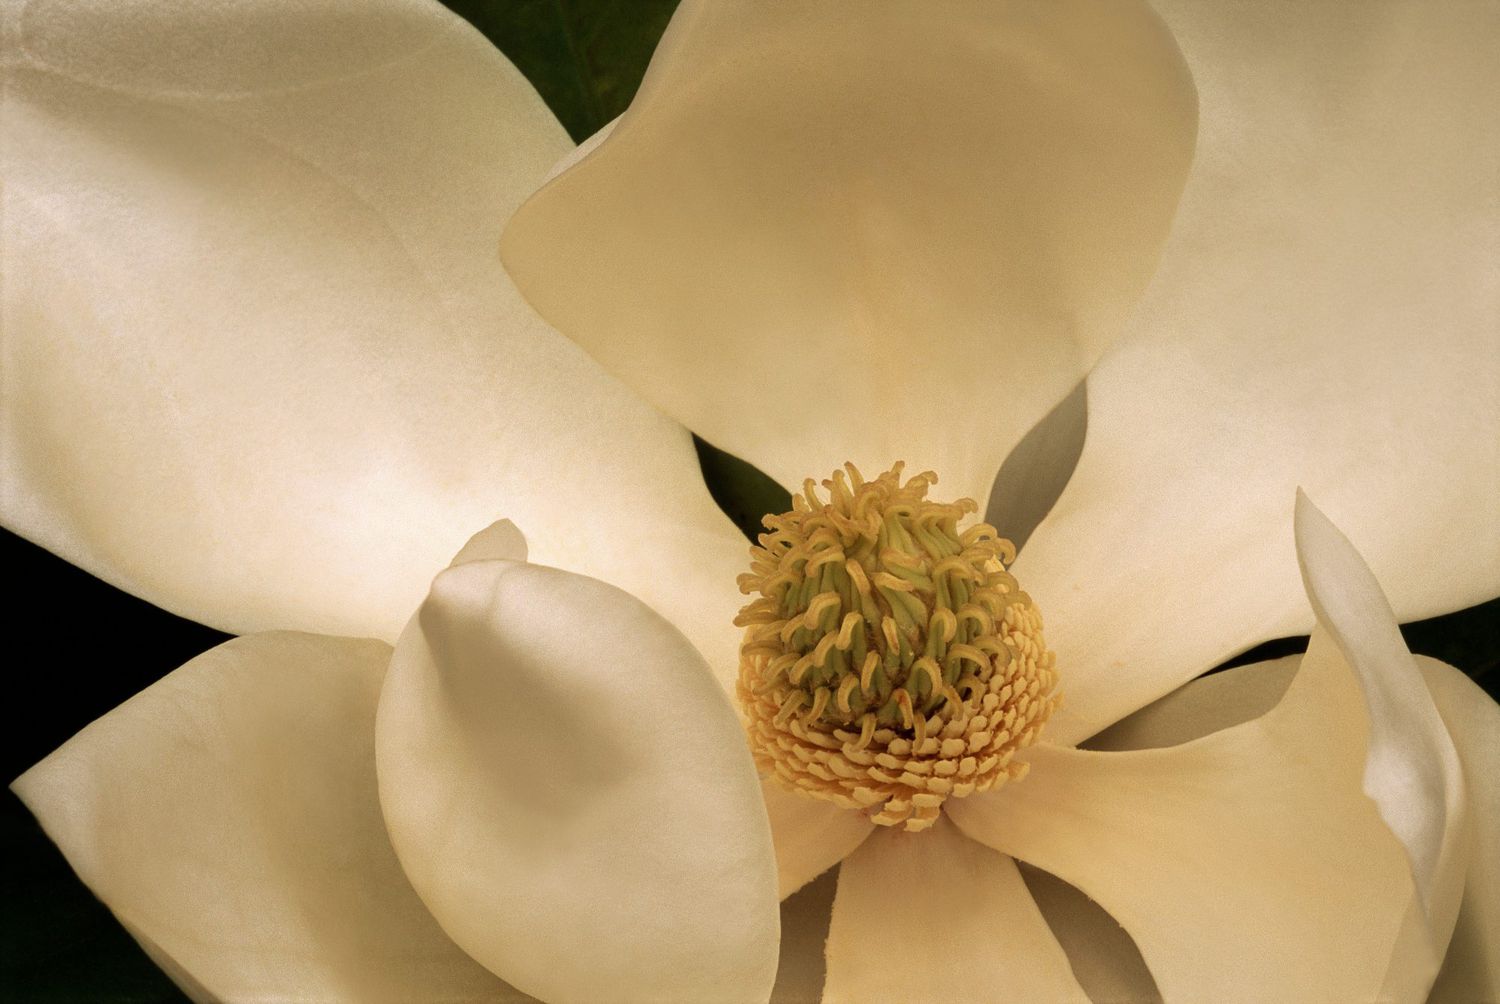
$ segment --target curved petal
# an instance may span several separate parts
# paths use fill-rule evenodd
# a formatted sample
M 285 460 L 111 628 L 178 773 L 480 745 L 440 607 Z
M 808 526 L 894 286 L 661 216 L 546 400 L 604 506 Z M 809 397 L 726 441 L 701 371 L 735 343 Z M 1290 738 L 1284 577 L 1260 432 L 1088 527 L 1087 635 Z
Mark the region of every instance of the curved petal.
M 1307 632 L 1313 623 L 1300 591 L 1288 516 L 1300 483 L 1366 555 L 1403 622 L 1466 606 L 1500 594 L 1500 437 L 1500 290 L 1492 263 L 1500 256 L 1495 204 L 1500 135 L 1488 98 L 1500 87 L 1500 10 L 1492 4 L 1407 2 L 1230 4 L 1167 0 L 1160 5 L 1192 68 L 1203 111 L 1198 156 L 1158 272 L 1121 343 L 1089 376 L 1089 440 L 1069 486 L 1021 555 L 1013 571 L 1045 612 L 1070 702 L 1049 727 L 1054 741 L 1074 743 L 1263 639 Z
M 761 785 L 777 858 L 779 897 L 784 900 L 844 859 L 867 838 L 876 825 L 865 814 L 838 807 L 829 802 L 797 794 L 772 780 L 763 779 Z
M 536 559 L 611 580 L 660 608 L 733 675 L 742 543 L 704 490 L 689 435 L 637 399 L 533 315 L 504 275 L 495 249 L 503 221 L 570 143 L 525 80 L 469 26 L 423 0 L 202 3 L 37 0 L 5 4 L 3 383 L 0 387 L 0 506 L 8 526 L 117 585 L 187 616 L 238 633 L 273 626 L 395 638 L 439 569 L 472 532 L 504 514 L 526 530 Z
M 1500 789 L 1493 780 L 1500 776 L 1500 706 L 1463 673 L 1434 659 L 1417 657 L 1417 661 L 1456 747 L 1468 785 L 1467 820 L 1471 844 L 1463 896 L 1454 933 L 1430 999 L 1435 1004 L 1500 999 Z
M 378 694 L 390 650 L 384 643 L 280 633 L 235 639 L 198 657 L 90 726 L 12 784 L 81 877 L 185 990 L 201 999 L 363 1001 L 527 999 L 475 963 L 446 937 L 407 882 L 383 827 L 376 787 L 374 731 Z
M 961 830 L 976 840 L 1042 868 L 1080 889 L 1115 917 L 1133 938 L 1167 1000 L 1377 1000 L 1414 888 L 1404 851 L 1361 788 L 1369 729 L 1358 682 L 1333 643 L 1319 633 L 1281 703 L 1262 717 L 1172 748 L 1109 752 L 1040 745 L 1028 753 L 1031 770 L 1024 781 L 952 803 L 947 811 Z
M 1500 997 L 1500 880 L 1494 863 L 1500 860 L 1500 794 L 1488 780 L 1500 774 L 1500 707 L 1463 673 L 1434 659 L 1418 656 L 1414 658 L 1452 739 L 1466 780 L 1466 810 L 1462 815 L 1470 843 L 1467 870 L 1457 872 L 1465 886 L 1455 928 L 1429 1001 L 1465 1002 Z M 1176 745 L 1257 717 L 1276 705 L 1293 678 L 1301 656 L 1292 656 L 1269 663 L 1240 667 L 1196 680 L 1127 718 L 1089 741 L 1088 748 L 1106 750 L 1145 749 Z M 1424 918 L 1414 917 L 1419 937 L 1427 937 Z M 1421 997 L 1420 988 L 1408 996 Z
M 942 817 L 931 829 L 916 834 L 883 826 L 841 865 L 827 946 L 827 979 L 824 1003 L 882 1001 L 990 1002 L 996 1000 L 1087 1001 L 1064 955 L 1021 878 L 1014 861 L 966 838 Z
M 1392 610 L 1373 574 L 1349 540 L 1299 491 L 1294 522 L 1299 563 L 1320 630 L 1328 633 L 1359 681 L 1370 723 L 1370 739 L 1364 771 L 1363 790 L 1377 805 L 1382 817 L 1407 851 L 1434 958 L 1440 958 L 1454 927 L 1469 850 L 1463 817 L 1466 786 L 1460 762 L 1447 729 L 1400 632 Z
M 455 943 L 515 985 L 548 1000 L 764 1000 L 775 978 L 778 930 L 775 859 L 760 790 L 737 715 L 702 659 L 676 630 L 637 600 L 599 581 L 540 566 L 493 560 L 459 565 L 441 574 L 396 648 L 381 700 L 376 738 L 381 800 L 393 844 L 413 886 Z
M 541 190 L 512 218 L 501 245 L 507 268 L 539 311 L 642 394 L 707 439 L 792 486 L 851 460 L 878 472 L 898 459 L 937 470 L 954 492 L 983 502 L 1006 451 L 1087 372 L 1150 276 L 1191 156 L 1195 117 L 1193 88 L 1170 37 L 1144 3 L 1079 0 L 1044 4 L 953 0 L 916 5 L 888 0 L 862 4 L 857 15 L 833 0 L 795 5 L 689 0 L 678 9 L 632 106 L 593 152 Z

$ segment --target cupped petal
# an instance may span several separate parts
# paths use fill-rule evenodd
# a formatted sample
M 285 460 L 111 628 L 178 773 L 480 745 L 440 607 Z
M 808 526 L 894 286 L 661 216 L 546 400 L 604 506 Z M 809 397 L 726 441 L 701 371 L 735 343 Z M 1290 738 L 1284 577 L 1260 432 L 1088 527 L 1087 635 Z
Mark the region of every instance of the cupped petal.
M 678 10 L 629 109 L 593 152 L 545 186 L 511 220 L 501 246 L 507 269 L 540 312 L 638 391 L 708 440 L 792 486 L 851 460 L 877 472 L 898 459 L 937 470 L 953 490 L 982 502 L 1009 447 L 1070 390 L 1114 333 L 1151 273 L 1191 156 L 1195 121 L 1194 91 L 1170 36 L 1144 3 L 1073 0 L 1048 4 L 954 0 L 919 5 L 883 0 L 851 10 L 836 1 L 773 6 L 751 0 L 688 0 Z
M 1369 731 L 1359 685 L 1335 644 L 1320 632 L 1302 662 L 1293 683 L 1276 707 L 1257 719 L 1169 748 L 1112 752 L 1040 744 L 1025 754 L 1031 769 L 1025 779 L 993 792 L 952 801 L 947 812 L 966 835 L 1060 877 L 1095 900 L 1130 933 L 1166 1000 L 1377 1000 L 1415 889 L 1403 848 L 1361 789 Z
M 115 584 L 177 612 L 237 633 L 279 626 L 394 639 L 425 593 L 429 578 L 474 530 L 505 514 L 526 529 L 536 559 L 613 581 L 658 607 L 732 675 L 742 543 L 704 490 L 690 438 L 536 318 L 502 272 L 496 247 L 504 220 L 571 144 L 526 81 L 477 33 L 437 5 L 415 0 L 214 3 L 33 0 L 4 4 L 3 373 L 0 389 L 0 504 L 7 525 Z
M 784 900 L 841 861 L 867 838 L 876 825 L 865 814 L 841 808 L 829 802 L 794 793 L 772 780 L 762 779 L 762 790 L 777 858 L 779 897 Z
M 548 1000 L 765 1000 L 776 974 L 778 927 L 775 856 L 759 786 L 738 718 L 701 656 L 671 625 L 633 597 L 603 582 L 549 568 L 506 561 L 480 561 L 452 567 L 436 579 L 428 599 L 399 641 L 381 699 L 376 740 L 381 802 L 394 846 L 412 884 L 449 936 L 475 958 L 517 986 Z
M 1089 376 L 1089 437 L 1067 490 L 1027 544 L 1014 571 L 1045 612 L 1070 699 L 1050 731 L 1056 741 L 1077 742 L 1256 642 L 1310 630 L 1287 518 L 1294 489 L 1301 484 L 1361 548 L 1403 622 L 1470 605 L 1500 594 L 1500 289 L 1492 263 L 1500 256 L 1495 184 L 1500 138 L 1490 100 L 1500 86 L 1500 9 L 1485 3 L 1228 3 L 1164 0 L 1158 6 L 1183 48 L 1199 91 L 1202 118 L 1197 157 L 1158 271 L 1121 342 Z
M 381 642 L 278 633 L 234 639 L 193 660 L 87 728 L 12 784 L 81 877 L 183 989 L 198 1000 L 463 1001 L 526 999 L 460 951 L 433 920 L 408 882 L 386 835 L 377 794 L 374 747 L 377 702 L 390 648 Z
M 1417 656 L 1417 662 L 1457 749 L 1467 783 L 1466 817 L 1470 842 L 1465 886 L 1454 932 L 1431 996 L 1433 1004 L 1500 999 L 1500 787 L 1493 782 L 1500 774 L 1500 706 L 1463 672 L 1433 659 Z
M 1087 1001 L 1061 948 L 1041 915 L 1013 860 L 965 837 L 944 818 L 920 834 L 881 827 L 841 865 L 827 944 L 827 977 L 824 1002 L 908 1001 L 987 1002 L 998 1000 Z

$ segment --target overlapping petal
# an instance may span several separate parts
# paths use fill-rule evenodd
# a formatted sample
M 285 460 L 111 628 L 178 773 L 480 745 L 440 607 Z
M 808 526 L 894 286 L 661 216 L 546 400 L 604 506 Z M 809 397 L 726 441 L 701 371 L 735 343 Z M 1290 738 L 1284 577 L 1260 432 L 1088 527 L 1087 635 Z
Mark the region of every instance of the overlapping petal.
M 1190 158 L 1195 120 L 1193 91 L 1170 37 L 1145 4 L 1075 0 L 1047 4 L 944 0 L 940 4 L 864 3 L 854 17 L 842 3 L 686 2 L 678 9 L 632 106 L 595 150 L 546 186 L 510 221 L 502 247 L 508 270 L 541 313 L 637 390 L 703 436 L 792 486 L 850 460 L 878 471 L 897 459 L 939 471 L 954 494 L 984 499 L 1005 452 L 1085 373 L 1149 278 Z
M 1027 754 L 1033 769 L 1028 781 L 954 805 L 950 811 L 964 832 L 1062 877 L 1099 902 L 1130 931 L 1166 997 L 1277 996 L 1297 992 L 1333 998 L 1421 999 L 1433 983 L 1460 909 L 1471 836 L 1464 823 L 1464 781 L 1457 752 L 1377 582 L 1349 541 L 1301 494 L 1295 519 L 1298 556 L 1319 626 L 1284 695 L 1279 688 L 1291 660 L 1255 667 L 1176 695 L 1103 736 L 1105 748 L 1138 747 L 1146 737 L 1154 748 L 1117 752 L 1043 745 Z M 1237 718 L 1275 699 L 1270 711 L 1239 724 Z
M 702 488 L 689 435 L 636 398 L 532 314 L 503 274 L 495 247 L 505 218 L 571 144 L 529 85 L 483 38 L 452 15 L 422 0 L 201 2 L 13 0 L 4 4 L 4 338 L 0 499 L 8 526 L 120 586 L 177 612 L 237 632 L 276 626 L 394 638 L 425 592 L 428 577 L 476 529 L 506 514 L 526 527 L 536 559 L 619 583 L 672 617 L 725 673 L 732 673 L 739 541 Z
M 1032 769 L 1025 781 L 954 803 L 947 811 L 966 834 L 1060 877 L 1103 906 L 1133 937 L 1163 995 L 1169 1000 L 1376 999 L 1413 889 L 1403 850 L 1360 788 L 1367 732 L 1358 684 L 1326 639 L 1305 658 L 1292 687 L 1275 710 L 1251 722 L 1172 748 L 1122 752 L 1080 750 L 1042 744 L 1027 753 Z
M 1012 859 L 968 839 L 944 819 L 931 829 L 918 834 L 882 827 L 841 865 L 827 947 L 828 966 L 824 1002 L 933 1001 L 974 1004 L 998 1000 L 1087 1001 L 1061 948 L 1032 899 Z
M 377 700 L 390 648 L 383 643 L 292 634 L 268 634 L 236 639 L 199 657 L 90 726 L 12 785 L 81 877 L 180 985 L 200 1000 L 476 1001 L 525 999 L 459 950 L 431 917 L 406 879 L 387 837 L 377 796 L 374 745 Z
M 381 700 L 376 740 L 381 800 L 394 845 L 411 883 L 448 934 L 467 952 L 516 985 L 547 1000 L 756 1000 L 770 993 L 777 961 L 776 863 L 761 793 L 736 714 L 709 669 L 678 631 L 636 599 L 598 580 L 511 561 L 478 561 L 453 567 L 436 578 L 430 596 L 399 641 Z
M 1500 886 L 1493 863 L 1500 858 L 1496 835 L 1500 809 L 1493 785 L 1486 782 L 1500 771 L 1500 707 L 1461 671 L 1433 659 L 1419 656 L 1414 659 L 1454 743 L 1466 784 L 1465 811 L 1458 822 L 1467 829 L 1468 868 L 1455 870 L 1464 887 L 1456 924 L 1436 982 L 1427 998 L 1433 1002 L 1465 1002 L 1500 997 Z M 1301 656 L 1293 656 L 1272 662 L 1237 668 L 1195 680 L 1088 741 L 1088 748 L 1106 750 L 1149 749 L 1179 744 L 1262 716 L 1280 701 L 1296 672 Z M 1432 977 L 1418 943 L 1406 946 L 1417 954 L 1393 962 L 1386 988 L 1394 995 L 1402 983 L 1399 962 L 1417 969 L 1418 981 Z M 1099 955 L 1097 943 L 1068 947 L 1077 972 L 1081 954 L 1087 965 L 1116 964 L 1117 959 Z M 1429 938 L 1424 917 L 1412 916 L 1416 938 Z M 1047 900 L 1041 899 L 1045 914 L 1057 929 Z M 1421 998 L 1421 989 L 1406 986 L 1407 996 Z
M 1164 0 L 1158 6 L 1183 48 L 1199 91 L 1202 123 L 1195 162 L 1159 271 L 1122 340 L 1089 377 L 1089 438 L 1070 485 L 1023 551 L 1015 572 L 1048 615 L 1048 636 L 1065 668 L 1070 701 L 1051 726 L 1056 741 L 1082 740 L 1232 654 L 1267 638 L 1306 632 L 1313 621 L 1300 592 L 1289 521 L 1294 488 L 1305 486 L 1367 557 L 1402 621 L 1482 602 L 1500 590 L 1500 291 L 1492 264 L 1500 254 L 1495 182 L 1500 146 L 1491 100 L 1500 84 L 1500 12 L 1492 3 L 1210 3 Z

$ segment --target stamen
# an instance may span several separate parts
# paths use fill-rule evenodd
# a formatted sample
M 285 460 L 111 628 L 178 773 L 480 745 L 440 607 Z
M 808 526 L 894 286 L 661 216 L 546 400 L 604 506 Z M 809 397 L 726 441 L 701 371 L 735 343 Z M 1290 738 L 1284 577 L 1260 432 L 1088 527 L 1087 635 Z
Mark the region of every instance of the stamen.
M 826 502 L 810 478 L 787 513 L 765 518 L 767 530 L 751 553 L 751 571 L 738 577 L 741 591 L 753 597 L 735 622 L 746 629 L 738 690 L 754 755 L 761 770 L 793 790 L 865 812 L 876 822 L 919 830 L 934 824 L 944 799 L 992 789 L 1026 773 L 1014 755 L 1034 741 L 1057 704 L 1055 660 L 1044 644 L 1040 614 L 1006 569 L 1016 549 L 985 523 L 958 530 L 959 521 L 978 509 L 971 499 L 942 504 L 925 498 L 937 475 L 927 471 L 901 483 L 902 464 L 869 481 L 849 463 L 824 483 Z

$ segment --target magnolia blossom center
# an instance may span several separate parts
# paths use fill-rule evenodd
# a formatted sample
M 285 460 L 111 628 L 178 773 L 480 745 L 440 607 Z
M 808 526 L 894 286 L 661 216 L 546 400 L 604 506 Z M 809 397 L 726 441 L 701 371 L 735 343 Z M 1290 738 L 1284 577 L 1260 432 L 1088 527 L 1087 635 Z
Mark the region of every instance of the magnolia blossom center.
M 1026 773 L 1014 755 L 1034 742 L 1057 703 L 1055 659 L 1043 643 L 1041 614 L 1005 568 L 1015 557 L 1015 547 L 984 522 L 960 530 L 958 523 L 978 510 L 970 498 L 942 504 L 925 498 L 937 475 L 926 471 L 902 483 L 902 463 L 868 482 L 851 463 L 824 482 L 826 502 L 810 478 L 788 513 L 770 517 L 751 555 L 751 571 L 739 577 L 740 592 L 754 596 L 734 621 L 745 629 L 737 687 L 754 756 L 760 770 L 795 791 L 868 813 L 875 822 L 919 831 L 935 823 L 945 799 L 987 790 Z

